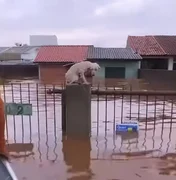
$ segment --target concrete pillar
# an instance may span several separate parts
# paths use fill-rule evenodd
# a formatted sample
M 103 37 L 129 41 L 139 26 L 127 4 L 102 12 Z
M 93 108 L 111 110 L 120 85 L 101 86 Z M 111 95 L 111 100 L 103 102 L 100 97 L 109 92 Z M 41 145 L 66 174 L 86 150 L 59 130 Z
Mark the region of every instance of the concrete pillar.
M 170 57 L 168 60 L 168 70 L 173 70 L 173 65 L 174 61 L 173 57 Z
M 68 135 L 82 137 L 90 136 L 91 128 L 91 89 L 90 85 L 68 85 L 67 87 L 66 85 L 65 96 L 65 103 L 66 111 L 65 115 L 66 123 L 66 135 Z

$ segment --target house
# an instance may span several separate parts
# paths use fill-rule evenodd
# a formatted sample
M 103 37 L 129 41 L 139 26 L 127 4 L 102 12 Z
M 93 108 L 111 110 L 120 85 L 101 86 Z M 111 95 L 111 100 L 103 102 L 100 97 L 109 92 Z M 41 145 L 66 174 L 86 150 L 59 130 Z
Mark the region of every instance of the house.
M 89 48 L 87 60 L 91 61 L 96 62 L 101 66 L 101 68 L 97 73 L 95 78 L 112 79 L 136 79 L 138 76 L 138 71 L 142 57 L 138 54 L 137 54 L 130 48 L 106 48 L 96 47 L 92 47 L 90 48 Z
M 13 63 L 15 62 L 20 63 L 24 61 L 25 63 L 25 61 L 29 61 L 30 60 L 32 62 L 37 54 L 37 49 L 38 51 L 39 47 L 33 46 L 23 45 L 25 46 L 19 46 L 9 47 L 0 52 L 0 61 L 3 62 L 3 61 L 7 63 Z
M 24 45 L 25 46 L 19 46 L 4 48 L 0 48 L 0 76 L 4 77 L 5 78 L 9 77 L 24 76 L 34 76 L 38 75 L 38 66 L 32 62 L 37 54 L 36 48 L 39 48 L 37 47 L 36 47 Z M 2 49 L 4 50 L 1 50 Z
M 65 74 L 68 69 L 72 64 L 69 63 L 75 63 L 80 62 L 86 60 L 99 63 L 101 68 L 96 74 L 96 76 L 92 79 L 94 80 L 98 79 L 100 80 L 111 79 L 115 80 L 120 79 L 136 79 L 138 76 L 138 71 L 141 59 L 142 59 L 140 55 L 133 52 L 132 48 L 103 48 L 95 47 L 91 45 L 79 45 L 81 46 L 73 45 L 68 46 L 42 46 L 39 50 L 38 54 L 35 59 L 34 62 L 39 65 L 39 79 L 43 82 L 63 82 L 65 78 Z M 90 77 L 89 81 L 92 80 Z
M 127 47 L 129 47 L 133 49 L 133 50 L 141 55 L 143 59 L 141 62 L 141 69 L 159 69 L 176 70 L 175 58 L 176 54 L 176 36 L 161 36 L 157 35 L 159 36 L 128 36 L 127 43 Z
M 10 47 L 0 47 L 0 53 L 1 53 L 8 49 Z
M 39 46 L 29 46 L 32 47 L 27 50 L 22 52 L 21 55 L 21 59 L 23 63 L 28 63 L 33 62 L 37 55 L 40 48 Z
M 40 81 L 48 83 L 55 83 L 53 82 L 59 83 L 64 81 L 65 79 L 65 74 L 68 69 L 72 64 L 69 63 L 75 63 L 83 61 L 87 59 L 88 48 L 91 46 L 87 45 L 66 45 L 64 46 L 43 46 L 40 48 L 38 53 L 34 61 L 35 64 L 36 62 L 39 66 L 39 77 Z
M 143 58 L 141 62 L 141 68 L 139 71 L 139 77 L 148 81 L 154 89 L 167 89 L 172 90 L 176 88 L 175 82 L 176 76 L 176 36 L 168 36 L 164 35 L 160 36 L 159 35 L 155 36 L 128 36 L 127 43 L 127 47 L 131 47 L 135 52 L 139 53 L 142 57 Z

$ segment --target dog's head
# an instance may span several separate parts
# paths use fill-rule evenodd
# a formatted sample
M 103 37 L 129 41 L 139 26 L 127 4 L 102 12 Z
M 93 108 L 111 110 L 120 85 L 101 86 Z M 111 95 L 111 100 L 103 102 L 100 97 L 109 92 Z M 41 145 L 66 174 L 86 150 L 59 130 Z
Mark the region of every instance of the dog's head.
M 96 63 L 92 63 L 90 68 L 88 68 L 88 71 L 91 76 L 95 76 L 95 74 L 100 68 L 100 66 Z
M 97 71 L 101 68 L 100 67 L 98 63 L 92 63 L 92 65 L 91 69 Z

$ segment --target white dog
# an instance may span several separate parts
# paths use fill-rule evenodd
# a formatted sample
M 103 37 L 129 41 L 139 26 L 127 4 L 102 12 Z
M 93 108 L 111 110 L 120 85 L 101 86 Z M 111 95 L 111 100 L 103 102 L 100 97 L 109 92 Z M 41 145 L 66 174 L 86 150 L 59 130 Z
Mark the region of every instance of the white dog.
M 82 61 L 84 62 L 77 63 L 70 67 L 70 68 L 65 75 L 66 80 L 66 84 L 68 84 L 79 83 L 77 82 L 81 79 L 82 80 L 84 84 L 89 84 L 86 79 L 85 76 L 86 73 L 91 74 L 89 75 L 94 76 L 96 72 L 97 71 L 101 68 L 100 67 L 97 63 L 93 63 L 88 61 Z

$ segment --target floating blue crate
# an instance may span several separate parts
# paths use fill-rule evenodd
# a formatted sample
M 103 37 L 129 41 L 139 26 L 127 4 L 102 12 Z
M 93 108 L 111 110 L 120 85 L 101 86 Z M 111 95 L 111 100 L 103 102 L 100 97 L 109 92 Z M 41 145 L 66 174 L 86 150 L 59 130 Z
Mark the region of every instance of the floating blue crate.
M 132 122 L 128 121 L 130 122 L 126 122 L 119 124 L 116 125 L 116 132 L 138 132 L 139 131 L 139 127 L 138 122 L 130 121 Z

